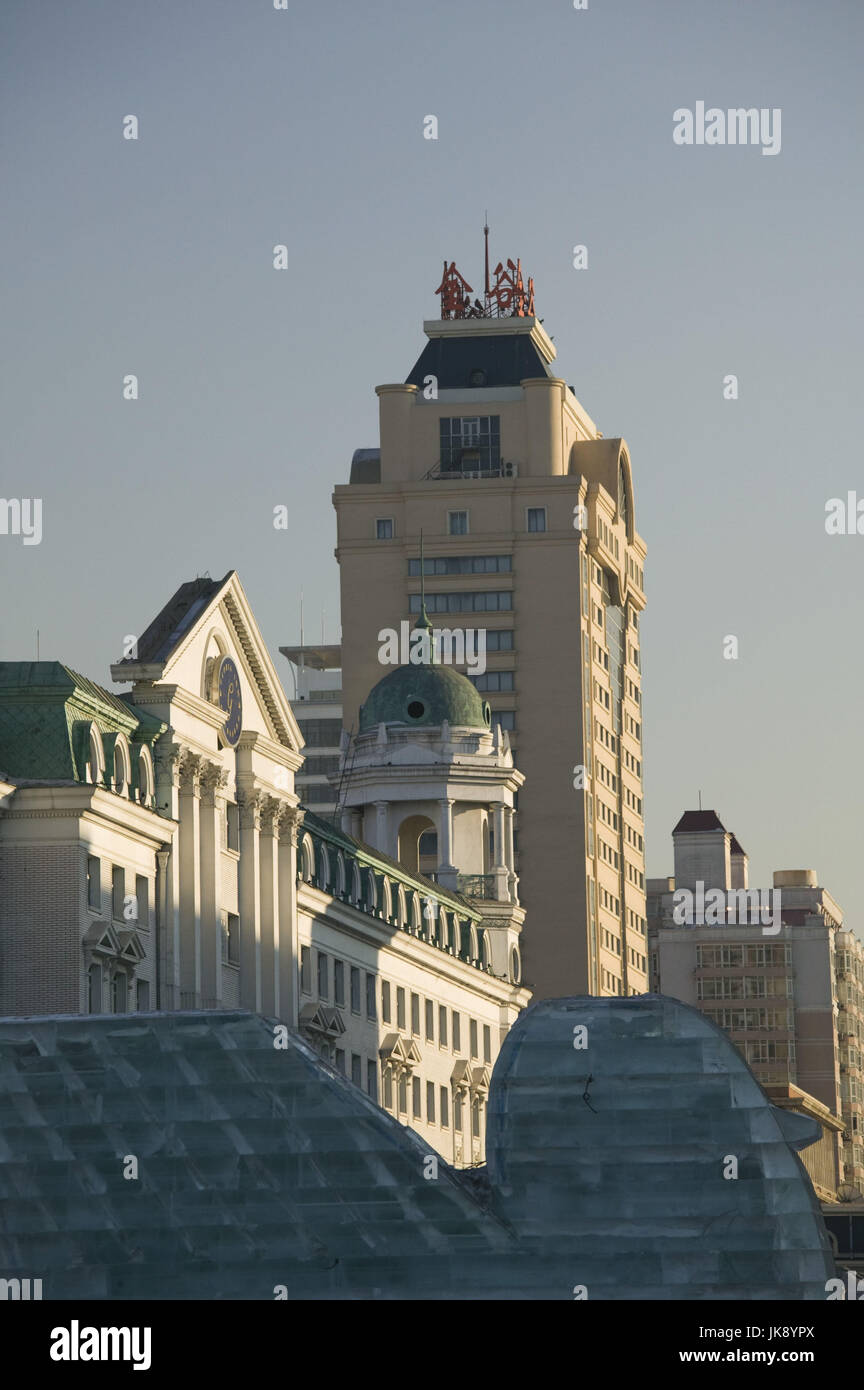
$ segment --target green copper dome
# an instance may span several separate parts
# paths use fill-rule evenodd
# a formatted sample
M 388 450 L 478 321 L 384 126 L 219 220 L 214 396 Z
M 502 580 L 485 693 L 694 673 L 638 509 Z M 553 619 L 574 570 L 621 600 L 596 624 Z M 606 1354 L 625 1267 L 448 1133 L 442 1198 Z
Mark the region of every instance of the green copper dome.
M 373 729 L 380 723 L 400 723 L 410 726 L 439 726 L 446 720 L 452 725 L 488 730 L 491 723 L 490 705 L 483 700 L 469 679 L 449 666 L 433 665 L 399 666 L 374 686 L 360 712 L 359 729 L 361 733 Z

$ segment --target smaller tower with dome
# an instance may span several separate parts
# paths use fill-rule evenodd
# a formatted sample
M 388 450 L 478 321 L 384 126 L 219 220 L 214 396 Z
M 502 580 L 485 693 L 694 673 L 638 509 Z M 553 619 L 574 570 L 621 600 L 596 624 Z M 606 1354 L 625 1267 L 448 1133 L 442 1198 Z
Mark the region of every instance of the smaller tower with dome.
M 352 743 L 344 736 L 340 795 L 343 830 L 397 860 L 409 871 L 426 875 L 444 887 L 470 898 L 483 914 L 495 974 L 510 975 L 524 917 L 519 901 L 514 855 L 515 797 L 525 778 L 515 767 L 507 733 L 492 723 L 490 707 L 465 675 L 436 661 L 431 643 L 431 662 L 395 667 L 374 686 L 360 710 L 359 729 Z M 424 610 L 417 627 L 430 625 Z

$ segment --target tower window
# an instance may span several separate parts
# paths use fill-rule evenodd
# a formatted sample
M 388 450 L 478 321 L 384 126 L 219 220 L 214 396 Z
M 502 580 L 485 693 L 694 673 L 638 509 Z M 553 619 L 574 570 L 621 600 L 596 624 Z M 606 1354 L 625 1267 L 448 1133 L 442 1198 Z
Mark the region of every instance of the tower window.
M 500 416 L 443 418 L 439 421 L 441 471 L 462 474 L 485 474 L 496 477 L 500 468 Z

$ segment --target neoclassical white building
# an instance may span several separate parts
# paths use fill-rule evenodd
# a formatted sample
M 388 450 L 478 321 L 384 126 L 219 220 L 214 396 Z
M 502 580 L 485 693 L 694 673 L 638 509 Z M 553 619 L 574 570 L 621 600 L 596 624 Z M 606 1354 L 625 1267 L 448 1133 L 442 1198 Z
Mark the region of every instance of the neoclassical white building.
M 477 692 L 463 676 L 427 669 L 420 674 L 430 698 L 426 718 L 403 727 L 388 702 L 392 676 L 370 695 L 371 713 L 385 714 L 347 750 L 339 782 L 349 799 L 341 826 L 304 811 L 293 788 L 303 758 L 301 734 L 235 572 L 220 580 L 198 579 L 182 585 L 141 636 L 134 654 L 111 667 L 112 678 L 129 689 L 117 696 L 57 662 L 0 664 L 0 1015 L 244 1007 L 299 1029 L 334 1065 L 457 1164 L 481 1161 L 489 1071 L 507 1031 L 531 995 L 521 984 L 519 937 L 522 925 L 507 822 L 520 778 L 499 735 L 493 738 Z M 402 763 L 395 779 L 389 770 L 396 751 Z

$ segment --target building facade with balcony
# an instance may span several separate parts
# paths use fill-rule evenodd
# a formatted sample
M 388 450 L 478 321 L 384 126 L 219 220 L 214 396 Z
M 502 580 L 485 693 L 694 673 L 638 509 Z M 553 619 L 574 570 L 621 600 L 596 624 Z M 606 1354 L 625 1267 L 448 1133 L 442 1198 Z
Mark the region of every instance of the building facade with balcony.
M 247 1008 L 300 1032 L 326 1060 L 451 1162 L 468 1166 L 483 1160 L 488 1076 L 506 1033 L 531 996 L 522 984 L 517 939 L 522 920 L 509 867 L 491 873 L 503 900 L 487 902 L 488 883 L 425 878 L 417 837 L 408 863 L 302 807 L 293 782 L 303 763 L 303 739 L 235 572 L 220 580 L 198 579 L 182 585 L 138 639 L 135 653 L 112 667 L 113 677 L 130 687 L 119 697 L 57 662 L 0 664 L 0 1016 Z M 504 803 L 520 779 L 501 741 L 486 727 L 472 738 L 483 745 L 484 792 Z M 418 825 L 426 803 L 401 808 Z M 361 832 L 381 826 L 377 811 Z M 471 732 L 459 730 L 467 758 Z M 478 693 L 460 677 L 477 707 Z

